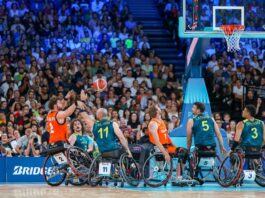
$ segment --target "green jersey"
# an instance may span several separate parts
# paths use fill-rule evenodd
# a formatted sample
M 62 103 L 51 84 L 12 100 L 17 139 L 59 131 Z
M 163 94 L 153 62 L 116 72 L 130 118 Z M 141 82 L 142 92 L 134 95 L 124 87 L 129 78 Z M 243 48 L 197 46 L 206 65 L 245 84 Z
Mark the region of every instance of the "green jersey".
M 114 134 L 113 122 L 109 120 L 105 119 L 103 120 L 97 121 L 94 123 L 93 130 L 94 137 L 99 149 L 100 153 L 116 150 L 120 148 L 120 146 L 118 142 L 118 137 L 117 139 L 115 132 Z
M 76 140 L 74 146 L 75 146 L 84 150 L 85 151 L 87 151 L 89 147 L 89 145 L 93 145 L 93 139 L 86 135 L 81 135 L 77 133 L 75 133 L 76 137 Z
M 261 147 L 263 142 L 263 123 L 261 120 L 255 119 L 252 121 L 247 119 L 243 121 L 244 127 L 241 136 L 241 141 L 240 145 L 245 146 Z
M 194 136 L 195 145 L 210 146 L 214 146 L 216 145 L 215 140 L 215 134 L 214 123 L 211 117 L 202 115 L 196 115 L 193 119 L 193 123 L 192 132 Z

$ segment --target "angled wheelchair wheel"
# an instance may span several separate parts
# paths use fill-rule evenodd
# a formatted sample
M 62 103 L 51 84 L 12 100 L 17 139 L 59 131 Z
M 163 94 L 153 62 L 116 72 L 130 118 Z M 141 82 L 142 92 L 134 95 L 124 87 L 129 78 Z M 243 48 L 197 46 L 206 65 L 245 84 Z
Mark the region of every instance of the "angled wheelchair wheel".
M 259 186 L 264 187 L 265 187 L 265 167 L 264 165 L 265 161 L 262 157 L 261 159 L 254 160 L 250 160 L 250 165 L 251 169 L 255 171 L 256 174 L 255 181 Z
M 43 173 L 44 179 L 47 184 L 51 186 L 58 186 L 65 180 L 67 172 L 67 169 L 68 165 L 66 164 L 59 164 L 56 160 L 53 155 L 48 155 L 45 160 L 43 166 Z
M 90 166 L 92 162 L 92 160 L 88 153 L 77 147 L 73 146 L 69 148 L 68 147 L 66 154 L 66 158 L 67 156 L 68 163 L 72 170 L 77 176 L 84 177 L 84 178 L 88 176 Z
M 88 184 L 93 187 L 94 187 L 100 184 L 102 181 L 104 177 L 100 176 L 99 173 L 99 164 L 102 159 L 102 157 L 101 156 L 97 156 L 92 162 L 89 169 L 88 180 Z
M 139 167 L 135 160 L 133 158 L 129 158 L 127 153 L 123 153 L 121 157 L 119 162 L 120 168 L 120 172 L 122 177 L 125 181 L 126 182 L 130 185 L 136 187 L 139 185 L 141 179 L 141 175 Z
M 240 178 L 241 175 L 243 170 L 243 162 L 242 155 L 238 153 L 231 153 L 230 156 L 228 156 L 224 159 L 219 168 L 218 174 L 216 180 L 217 178 L 217 182 L 223 187 L 229 187 L 237 183 Z
M 171 163 L 166 162 L 166 161 L 163 154 L 161 153 L 155 153 L 149 157 L 145 162 L 143 166 L 143 177 L 144 181 L 148 186 L 153 187 L 159 187 L 164 185 L 168 182 L 172 175 L 173 167 L 173 163 L 172 158 L 170 162 Z

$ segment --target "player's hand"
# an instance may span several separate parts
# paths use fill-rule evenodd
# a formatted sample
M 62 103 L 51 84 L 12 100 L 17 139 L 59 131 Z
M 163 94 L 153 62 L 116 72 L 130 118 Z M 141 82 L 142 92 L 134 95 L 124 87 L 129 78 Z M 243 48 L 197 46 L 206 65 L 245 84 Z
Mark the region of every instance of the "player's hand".
M 170 155 L 167 153 L 165 155 L 165 159 L 169 164 L 171 160 L 171 159 Z
M 227 152 L 225 148 L 223 147 L 221 147 L 220 150 L 223 156 L 224 155 L 227 153 Z
M 79 101 L 77 101 L 78 108 L 82 109 L 83 110 L 84 110 L 86 106 L 83 102 Z
M 87 100 L 88 97 L 84 90 L 82 90 L 80 96 L 81 101 L 83 101 Z
M 131 151 L 129 149 L 127 150 L 128 156 L 129 158 L 133 158 Z
M 226 156 L 230 156 L 233 151 L 231 150 L 229 151 L 224 155 Z

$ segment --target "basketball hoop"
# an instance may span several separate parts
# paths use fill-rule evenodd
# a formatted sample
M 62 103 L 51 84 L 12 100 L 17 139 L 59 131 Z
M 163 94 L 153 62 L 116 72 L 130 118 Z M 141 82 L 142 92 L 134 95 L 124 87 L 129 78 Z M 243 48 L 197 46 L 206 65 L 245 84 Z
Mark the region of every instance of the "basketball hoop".
M 239 42 L 241 34 L 242 34 L 245 28 L 245 26 L 241 25 L 223 25 L 219 28 L 223 31 L 227 44 L 227 51 L 230 52 L 234 52 L 240 50 Z

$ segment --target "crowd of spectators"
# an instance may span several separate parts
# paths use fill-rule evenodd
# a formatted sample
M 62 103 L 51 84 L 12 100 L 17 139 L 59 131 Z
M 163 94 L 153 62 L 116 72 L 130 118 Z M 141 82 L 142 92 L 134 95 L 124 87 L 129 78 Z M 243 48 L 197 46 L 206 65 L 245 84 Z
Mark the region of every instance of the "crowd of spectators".
M 150 104 L 157 101 L 163 112 L 163 118 L 167 123 L 170 130 L 177 126 L 179 122 L 179 113 L 182 103 L 182 94 L 181 85 L 176 81 L 173 65 L 164 65 L 160 58 L 153 51 L 143 30 L 143 24 L 135 21 L 129 11 L 125 1 L 121 0 L 94 0 L 90 1 L 78 0 L 70 0 L 66 1 L 58 0 L 22 0 L 18 1 L 12 0 L 0 1 L 0 62 L 1 66 L 0 73 L 0 154 L 8 156 L 39 156 L 42 150 L 46 148 L 49 136 L 45 124 L 49 100 L 53 94 L 63 98 L 69 90 L 74 90 L 78 95 L 83 88 L 89 96 L 86 102 L 91 108 L 92 115 L 98 107 L 106 107 L 109 113 L 109 117 L 118 122 L 126 137 L 130 143 L 146 142 L 147 126 L 150 117 L 146 110 Z M 92 88 L 93 81 L 98 78 L 105 78 L 109 84 L 106 91 L 99 93 Z M 70 123 L 77 113 L 67 121 Z
M 223 127 L 228 133 L 232 132 L 234 135 L 236 122 L 243 118 L 241 118 L 241 112 L 245 105 L 252 104 L 256 107 L 256 118 L 265 121 L 265 69 L 264 71 L 265 63 L 265 39 L 241 39 L 241 50 L 234 53 L 227 53 L 225 44 L 219 39 L 212 39 L 209 47 L 205 52 L 203 58 L 203 62 L 205 66 L 205 80 L 211 103 L 212 112 L 217 112 L 217 117 L 214 118 L 223 122 Z M 223 117 L 219 114 L 223 111 Z

